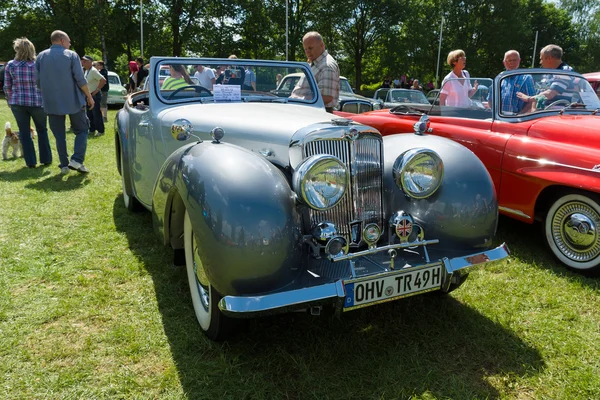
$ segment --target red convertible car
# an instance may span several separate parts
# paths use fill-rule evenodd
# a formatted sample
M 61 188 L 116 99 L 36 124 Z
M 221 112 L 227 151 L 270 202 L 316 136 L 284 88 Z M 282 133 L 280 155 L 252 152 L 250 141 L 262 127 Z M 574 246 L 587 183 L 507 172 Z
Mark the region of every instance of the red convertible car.
M 414 128 L 420 127 L 425 134 L 447 137 L 468 147 L 482 160 L 494 181 L 501 213 L 527 223 L 541 222 L 546 243 L 555 256 L 568 267 L 583 272 L 600 272 L 600 101 L 589 83 L 582 75 L 569 71 L 541 69 L 523 69 L 502 72 L 494 81 L 487 101 L 464 100 L 460 105 L 403 106 L 356 115 L 341 113 L 336 114 L 376 128 L 384 135 L 412 132 Z M 478 83 L 486 85 L 492 82 L 488 79 L 471 79 L 471 82 L 453 82 L 454 87 Z

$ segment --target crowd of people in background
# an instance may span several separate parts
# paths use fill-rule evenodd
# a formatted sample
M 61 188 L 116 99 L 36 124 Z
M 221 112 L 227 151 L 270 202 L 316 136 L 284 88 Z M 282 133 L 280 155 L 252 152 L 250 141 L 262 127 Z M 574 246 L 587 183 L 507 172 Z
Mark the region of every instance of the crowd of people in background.
M 70 37 L 64 32 L 58 30 L 51 33 L 51 47 L 36 56 L 33 44 L 26 38 L 16 39 L 13 44 L 15 52 L 14 60 L 7 62 L 4 73 L 4 91 L 9 105 L 17 123 L 26 167 L 35 168 L 37 160 L 29 123 L 33 120 L 37 134 L 40 163 L 45 166 L 52 164 L 52 155 L 48 138 L 47 120 L 55 139 L 61 173 L 66 174 L 70 169 L 83 173 L 89 172 L 84 165 L 88 135 L 101 136 L 105 133 L 104 123 L 107 117 L 108 73 L 103 60 L 96 60 L 87 55 L 80 57 L 70 49 Z M 328 112 L 332 111 L 339 100 L 339 68 L 336 61 L 326 50 L 323 39 L 318 32 L 309 32 L 303 38 L 303 46 Z M 170 65 L 170 75 L 162 82 L 162 89 L 174 90 L 192 84 L 192 77 L 209 90 L 216 84 L 238 84 L 245 90 L 256 90 L 256 78 L 253 69 L 241 67 L 233 73 L 223 66 L 214 70 L 199 65 L 192 76 L 180 65 Z M 477 81 L 472 82 L 466 68 L 466 53 L 458 48 L 448 53 L 447 62 L 452 70 L 443 78 L 438 103 L 444 106 L 466 107 L 479 86 Z M 557 97 L 562 89 L 560 81 L 544 93 L 535 95 L 531 78 L 525 75 L 502 81 L 502 111 L 513 113 L 519 113 L 531 108 L 530 103 L 538 103 Z M 380 88 L 402 88 L 428 92 L 436 87 L 431 80 L 423 85 L 419 80 L 403 74 L 398 78 L 385 77 Z M 139 56 L 135 61 L 129 61 L 128 91 L 133 92 L 140 89 L 148 75 L 148 67 Z M 571 70 L 562 60 L 562 49 L 555 45 L 548 45 L 540 51 L 540 60 L 543 68 Z M 519 68 L 520 58 L 518 51 L 509 49 L 502 60 L 507 71 Z M 75 136 L 74 150 L 70 158 L 67 149 L 65 119 L 68 114 Z M 302 81 L 293 90 L 292 96 L 302 96 Z M 276 85 L 283 77 L 278 73 Z M 232 54 L 229 59 L 238 58 Z M 227 71 L 235 76 L 227 76 Z
M 393 80 L 388 76 L 384 78 L 381 88 L 398 88 L 418 90 L 427 92 L 434 89 L 435 87 L 434 83 L 431 80 L 422 86 L 419 79 L 409 78 L 405 75 L 401 75 L 401 77 Z
M 84 163 L 86 155 L 88 133 L 97 131 L 98 136 L 104 135 L 104 120 L 101 108 L 106 105 L 102 91 L 107 84 L 107 74 L 101 73 L 105 63 L 96 61 L 90 56 L 81 56 L 70 50 L 71 42 L 69 37 L 64 31 L 53 31 L 50 37 L 51 46 L 36 56 L 35 47 L 27 38 L 16 39 L 13 43 L 15 58 L 8 62 L 5 71 L 4 91 L 7 101 L 19 128 L 19 137 L 23 150 L 23 157 L 28 168 L 36 168 L 38 160 L 30 131 L 32 119 L 37 133 L 39 160 L 43 167 L 52 164 L 52 154 L 48 137 L 48 124 L 54 136 L 58 155 L 60 173 L 66 174 L 73 170 L 83 173 L 89 172 Z M 75 136 L 73 153 L 69 156 L 66 137 L 66 118 L 68 114 L 71 128 Z

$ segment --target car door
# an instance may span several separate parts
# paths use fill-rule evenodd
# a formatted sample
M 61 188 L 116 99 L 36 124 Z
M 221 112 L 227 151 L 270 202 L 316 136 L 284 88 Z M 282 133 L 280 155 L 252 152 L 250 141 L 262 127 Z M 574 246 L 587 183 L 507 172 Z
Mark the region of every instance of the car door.
M 136 196 L 140 202 L 149 207 L 152 202 L 152 193 L 159 168 L 156 145 L 161 146 L 160 142 L 156 143 L 154 137 L 156 132 L 156 128 L 152 122 L 158 120 L 153 116 L 150 107 L 146 107 L 142 109 L 130 107 L 129 132 L 131 151 L 131 176 L 132 182 Z

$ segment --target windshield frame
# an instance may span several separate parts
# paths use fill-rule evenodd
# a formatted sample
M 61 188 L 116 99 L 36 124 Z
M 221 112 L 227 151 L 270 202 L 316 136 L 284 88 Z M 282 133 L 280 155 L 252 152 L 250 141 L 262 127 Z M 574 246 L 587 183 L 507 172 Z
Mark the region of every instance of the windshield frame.
M 240 89 L 241 97 L 238 101 L 226 101 L 235 102 L 267 101 L 268 98 L 272 98 L 273 102 L 284 103 L 304 104 L 315 107 L 323 106 L 322 98 L 319 92 L 309 64 L 305 62 L 294 62 L 263 60 L 183 57 L 151 57 L 150 62 L 150 84 L 147 88 L 152 96 L 161 103 L 167 105 L 172 105 L 196 103 L 215 103 L 214 92 L 210 95 L 203 91 L 201 92 L 202 96 L 182 97 L 170 99 L 163 91 L 155 89 L 164 83 L 165 75 L 159 75 L 162 66 L 172 64 L 183 64 L 189 76 L 195 70 L 195 66 L 199 65 L 210 66 L 230 66 L 234 68 L 245 68 L 249 66 L 254 70 L 261 69 L 273 75 L 271 91 L 263 90 L 258 90 L 258 78 L 256 94 Z M 288 71 L 284 76 L 297 72 L 304 74 L 307 88 L 313 96 L 309 99 L 287 98 L 283 102 L 281 97 L 274 93 L 272 89 L 276 89 L 275 78 L 279 71 Z M 260 87 L 265 88 L 266 82 Z M 163 78 L 163 83 L 159 81 Z
M 550 109 L 539 109 L 531 112 L 512 115 L 502 112 L 500 99 L 502 82 L 503 80 L 516 75 L 531 75 L 536 85 L 535 89 L 536 93 L 543 91 L 541 86 L 537 84 L 542 76 L 560 76 L 567 77 L 572 81 L 580 85 L 584 93 L 586 92 L 595 94 L 589 82 L 584 76 L 576 72 L 556 69 L 536 68 L 527 69 L 522 68 L 509 71 L 504 71 L 497 76 L 494 81 L 494 86 L 493 95 L 496 106 L 494 112 L 495 119 L 508 122 L 519 122 L 549 116 L 561 114 L 565 112 L 580 114 L 588 114 L 593 112 L 597 109 L 590 103 L 590 107 L 582 108 L 554 107 Z M 596 98 L 599 101 L 595 104 L 600 108 L 600 99 Z M 569 91 L 574 93 L 576 91 Z

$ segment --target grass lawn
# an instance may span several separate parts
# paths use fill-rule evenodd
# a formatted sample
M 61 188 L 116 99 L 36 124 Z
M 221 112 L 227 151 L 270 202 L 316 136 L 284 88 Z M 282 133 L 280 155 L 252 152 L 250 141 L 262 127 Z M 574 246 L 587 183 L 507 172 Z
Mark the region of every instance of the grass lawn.
M 347 313 L 342 319 L 295 314 L 252 320 L 238 338 L 222 344 L 206 340 L 195 321 L 184 268 L 172 266 L 173 252 L 163 247 L 153 234 L 150 213 L 129 214 L 122 205 L 120 178 L 115 165 L 113 123 L 109 121 L 105 137 L 89 138 L 86 165 L 91 173 L 60 175 L 56 152 L 52 167 L 27 169 L 22 159 L 0 162 L 0 243 L 0 399 L 459 399 L 492 398 L 515 399 L 600 399 L 600 295 L 598 278 L 588 278 L 567 271 L 549 255 L 539 237 L 538 228 L 501 218 L 497 242 L 507 241 L 513 255 L 509 260 L 474 271 L 463 287 L 447 296 L 425 295 Z M 0 97 L 0 122 L 16 123 L 4 99 Z M 110 111 L 109 120 L 114 121 L 115 110 Z M 68 134 L 70 150 L 74 135 Z

